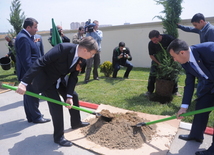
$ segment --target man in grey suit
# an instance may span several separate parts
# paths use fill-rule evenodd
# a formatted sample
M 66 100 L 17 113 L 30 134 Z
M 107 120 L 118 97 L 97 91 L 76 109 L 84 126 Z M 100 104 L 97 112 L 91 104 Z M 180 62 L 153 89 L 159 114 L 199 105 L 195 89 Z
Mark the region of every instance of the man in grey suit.
M 208 42 L 195 45 L 188 47 L 186 42 L 176 39 L 169 45 L 167 49 L 174 60 L 180 63 L 186 72 L 186 77 L 184 90 L 184 94 L 181 107 L 177 114 L 177 118 L 182 119 L 184 117 L 180 117 L 180 114 L 185 113 L 190 105 L 194 90 L 195 82 L 195 78 L 197 77 L 204 80 L 204 84 L 200 90 L 198 97 L 196 101 L 195 110 L 203 109 L 214 106 L 214 42 Z M 204 138 L 203 134 L 206 128 L 209 117 L 210 112 L 211 111 L 195 115 L 193 121 L 191 130 L 189 135 L 179 135 L 179 138 L 186 141 L 193 140 L 202 143 Z M 194 154 L 199 155 L 214 155 L 214 136 L 213 138 L 213 142 L 211 146 L 207 150 L 203 151 L 199 151 Z
M 21 81 L 24 75 L 27 71 L 32 65 L 41 55 L 39 49 L 36 45 L 34 41 L 34 36 L 38 30 L 37 26 L 38 22 L 33 18 L 26 18 L 23 25 L 23 28 L 16 37 L 15 45 L 16 55 L 16 73 L 18 77 L 18 80 Z M 45 123 L 50 121 L 50 119 L 45 119 L 40 112 L 39 108 L 38 110 L 39 104 L 39 99 L 30 96 L 24 95 L 23 99 L 25 112 L 28 122 L 39 123 Z M 32 88 L 31 85 L 28 85 L 27 90 L 31 92 Z
M 74 91 L 76 84 L 78 81 L 78 74 L 80 70 L 80 64 L 82 59 L 89 59 L 93 57 L 97 53 L 98 49 L 98 45 L 95 40 L 91 37 L 86 37 L 78 44 L 80 45 L 69 43 L 61 43 L 55 46 L 48 52 L 42 57 L 37 60 L 36 61 L 27 72 L 22 79 L 21 83 L 20 83 L 16 92 L 20 94 L 24 94 L 26 90 L 26 86 L 32 83 L 33 88 L 32 92 L 37 93 L 42 93 L 46 96 L 53 99 L 61 101 L 59 94 L 62 96 L 65 102 L 71 105 L 67 107 L 71 116 L 70 120 L 71 122 L 72 129 L 76 129 L 90 124 L 86 122 L 81 122 L 80 113 L 78 110 L 71 109 L 72 105 L 79 106 L 78 94 Z M 50 112 L 52 117 L 54 129 L 54 142 L 62 146 L 70 146 L 73 144 L 64 138 L 63 108 L 62 106 L 51 102 L 48 102 Z

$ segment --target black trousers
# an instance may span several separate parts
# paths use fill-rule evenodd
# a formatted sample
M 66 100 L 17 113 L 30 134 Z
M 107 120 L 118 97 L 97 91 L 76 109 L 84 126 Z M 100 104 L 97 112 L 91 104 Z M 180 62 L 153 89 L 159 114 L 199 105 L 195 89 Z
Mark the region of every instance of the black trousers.
M 28 122 L 32 122 L 36 121 L 42 117 L 42 115 L 39 109 L 39 99 L 28 95 L 23 95 L 24 110 L 25 110 L 26 117 L 28 121 Z M 27 91 L 33 92 L 33 87 L 30 83 L 27 87 Z
M 48 102 L 49 110 L 52 117 L 53 126 L 54 128 L 54 133 L 53 138 L 54 136 L 54 141 L 59 141 L 61 137 L 65 136 L 64 135 L 64 131 L 63 112 L 63 106 L 61 105 L 50 102 Z M 66 87 L 64 87 L 61 83 L 59 89 L 56 89 L 56 86 L 54 85 L 47 90 L 43 91 L 44 95 L 50 98 L 61 101 L 60 96 L 60 94 L 63 98 L 65 103 L 67 96 L 66 91 Z M 80 112 L 78 110 L 70 109 L 69 108 L 71 126 L 74 126 L 79 124 L 81 120 L 80 116 Z M 78 94 L 75 91 L 73 95 L 72 93 L 73 99 L 73 103 L 75 106 L 79 106 Z
M 190 132 L 190 136 L 194 138 L 200 139 L 204 139 L 204 132 L 206 128 L 208 121 L 210 112 L 207 112 L 199 114 L 194 115 L 194 118 L 192 123 L 192 127 Z M 195 106 L 195 110 L 203 109 L 206 108 L 214 106 L 214 94 L 208 93 L 202 96 L 203 97 L 198 98 Z M 214 152 L 214 144 L 212 147 Z
M 120 69 L 120 65 L 126 67 L 127 67 L 125 74 L 124 72 L 124 77 L 127 78 L 128 78 L 129 74 L 133 67 L 133 65 L 128 61 L 126 61 L 125 64 L 122 64 L 118 62 L 115 62 L 113 68 L 114 68 L 113 73 L 113 78 L 116 78 L 117 76 L 117 74 Z

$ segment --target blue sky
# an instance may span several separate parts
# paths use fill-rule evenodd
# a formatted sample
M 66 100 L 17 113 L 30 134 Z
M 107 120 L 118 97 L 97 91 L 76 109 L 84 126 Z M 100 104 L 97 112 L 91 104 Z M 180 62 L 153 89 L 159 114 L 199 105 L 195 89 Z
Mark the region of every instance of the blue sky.
M 164 15 L 160 13 L 163 9 L 162 5 L 156 5 L 156 2 L 153 0 L 93 0 L 57 0 L 38 0 L 34 1 L 26 0 L 20 0 L 22 12 L 25 12 L 26 17 L 32 17 L 36 19 L 39 23 L 38 28 L 40 31 L 44 30 L 48 30 L 51 26 L 51 18 L 54 18 L 55 24 L 58 25 L 62 25 L 63 29 L 70 29 L 69 23 L 74 22 L 84 22 L 89 19 L 94 20 L 98 20 L 102 24 L 122 25 L 126 22 L 133 24 L 137 23 L 141 23 L 158 21 L 158 19 L 153 17 L 157 15 Z M 183 10 L 181 16 L 182 19 L 191 19 L 195 13 L 203 13 L 207 17 L 214 17 L 213 5 L 214 7 L 214 0 L 183 0 L 182 6 Z M 0 0 L 0 12 L 1 10 L 0 19 L 0 32 L 8 32 L 12 27 L 8 21 L 10 12 L 10 8 L 12 0 Z

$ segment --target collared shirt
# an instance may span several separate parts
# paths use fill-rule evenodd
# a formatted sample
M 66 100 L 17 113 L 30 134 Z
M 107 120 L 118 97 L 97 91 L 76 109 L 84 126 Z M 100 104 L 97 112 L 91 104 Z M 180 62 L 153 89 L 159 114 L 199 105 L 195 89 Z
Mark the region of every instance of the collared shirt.
M 75 54 L 71 65 L 70 68 L 74 65 L 79 58 L 78 55 L 78 49 L 79 45 L 77 45 L 76 48 Z
M 199 74 L 203 77 L 207 79 L 208 79 L 207 75 L 203 72 L 196 61 L 190 48 L 189 47 L 190 54 L 190 58 L 189 62 L 192 62 L 195 66 Z
M 32 36 L 27 30 L 23 28 L 23 29 L 29 36 L 30 38 Z

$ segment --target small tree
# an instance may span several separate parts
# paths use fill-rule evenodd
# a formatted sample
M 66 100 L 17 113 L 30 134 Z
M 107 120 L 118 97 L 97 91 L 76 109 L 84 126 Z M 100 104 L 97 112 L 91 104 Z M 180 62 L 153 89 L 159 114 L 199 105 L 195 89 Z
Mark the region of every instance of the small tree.
M 178 78 L 178 76 L 181 72 L 181 66 L 171 58 L 170 54 L 163 48 L 161 44 L 160 44 L 162 51 L 156 54 L 156 56 L 161 65 L 157 65 L 157 69 L 155 73 L 156 77 L 157 77 L 156 82 L 156 89 L 155 93 L 156 95 L 151 100 L 158 101 L 161 103 L 167 103 L 171 101 L 173 99 L 172 94 L 173 87 L 176 82 L 177 82 Z M 164 9 L 161 13 L 165 14 L 164 18 L 163 16 L 154 16 L 162 20 L 163 27 L 164 31 L 164 33 L 173 36 L 174 38 L 178 38 L 178 34 L 177 25 L 180 21 L 180 17 L 182 10 L 181 4 L 183 0 L 155 0 L 159 6 L 159 4 L 163 5 Z
M 163 32 L 166 34 L 168 34 L 176 38 L 178 38 L 178 34 L 177 25 L 180 21 L 180 16 L 182 12 L 182 8 L 181 3 L 184 1 L 182 0 L 155 0 L 159 6 L 159 4 L 163 5 L 164 9 L 161 13 L 164 13 L 165 15 L 164 17 L 160 16 L 154 16 L 162 20 L 163 27 L 165 31 Z
M 12 6 L 10 8 L 11 12 L 10 15 L 10 19 L 8 19 L 8 20 L 13 27 L 13 29 L 9 30 L 9 33 L 12 37 L 13 38 L 21 31 L 23 22 L 24 22 L 25 18 L 24 12 L 21 13 L 21 9 L 20 8 L 21 4 L 19 0 L 13 0 L 11 3 Z

